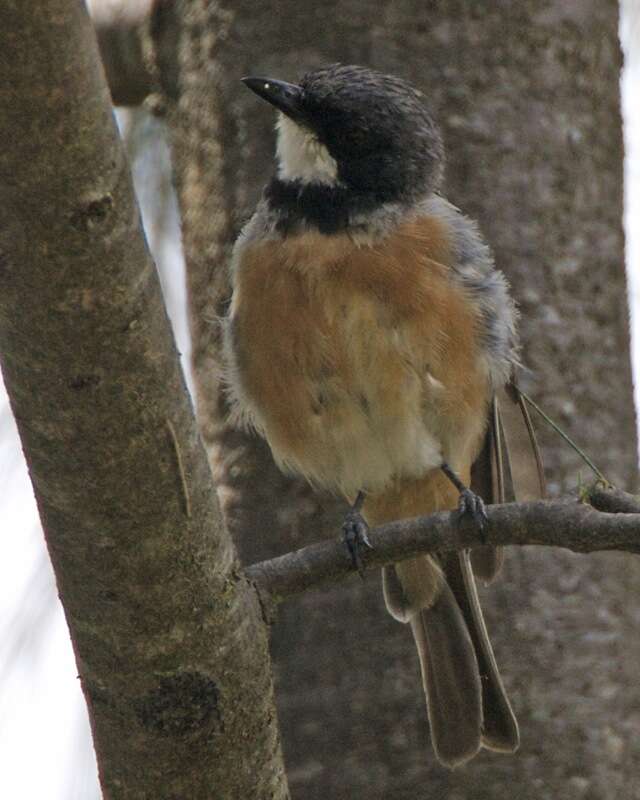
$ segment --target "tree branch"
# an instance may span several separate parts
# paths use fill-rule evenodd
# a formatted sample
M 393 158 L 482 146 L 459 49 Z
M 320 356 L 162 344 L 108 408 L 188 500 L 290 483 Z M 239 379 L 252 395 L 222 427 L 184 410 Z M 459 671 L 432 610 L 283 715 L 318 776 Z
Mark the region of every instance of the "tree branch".
M 369 533 L 374 550 L 362 553 L 366 569 L 378 567 L 423 553 L 460 550 L 488 543 L 494 545 L 542 545 L 566 548 L 578 553 L 617 550 L 640 554 L 640 499 L 621 491 L 594 486 L 587 494 L 592 505 L 574 500 L 549 502 L 545 501 L 487 506 L 489 525 L 484 539 L 473 524 L 461 520 L 456 512 L 441 512 L 418 518 L 393 522 L 376 528 Z M 317 543 L 279 557 L 252 565 L 245 569 L 245 575 L 276 602 L 322 584 L 343 579 L 354 572 L 343 540 L 339 538 L 333 541 Z
M 587 490 L 587 499 L 593 507 L 602 512 L 632 514 L 640 514 L 640 496 L 630 494 L 614 487 L 603 487 L 601 483 L 597 482 Z
M 81 0 L 42 0 L 36 11 L 26 2 L 4 3 L 0 36 L 0 140 L 0 351 L 3 375 L 20 434 L 89 709 L 104 798 L 268 798 L 289 797 L 281 759 L 266 627 L 256 595 L 240 577 L 236 554 L 220 514 L 207 460 L 201 445 L 162 298 L 158 277 L 145 245 L 126 160 L 116 127 L 90 20 Z

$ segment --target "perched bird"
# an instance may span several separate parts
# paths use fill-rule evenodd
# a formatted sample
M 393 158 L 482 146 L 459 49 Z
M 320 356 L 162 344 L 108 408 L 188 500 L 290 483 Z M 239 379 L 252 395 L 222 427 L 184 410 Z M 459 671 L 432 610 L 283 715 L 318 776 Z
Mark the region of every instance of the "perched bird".
M 472 466 L 476 460 L 476 481 L 494 502 L 502 496 L 496 486 L 496 463 L 500 461 L 500 424 L 495 396 L 508 383 L 517 360 L 516 312 L 506 284 L 475 224 L 438 193 L 443 173 L 443 143 L 421 92 L 400 79 L 362 67 L 335 64 L 310 72 L 296 85 L 268 78 L 244 78 L 244 84 L 277 109 L 277 171 L 235 245 L 231 267 L 233 296 L 224 332 L 232 414 L 264 435 L 281 467 L 305 476 L 313 485 L 341 493 L 353 504 L 344 529 L 357 566 L 368 543 L 366 526 L 458 507 L 483 528 L 486 518 L 483 502 L 470 487 Z M 519 742 L 518 727 L 500 678 L 479 604 L 473 573 L 488 581 L 499 568 L 500 555 L 487 546 L 471 553 L 413 558 L 382 571 L 386 607 L 395 618 L 410 625 L 418 649 L 434 748 L 439 761 L 452 768 L 474 756 L 482 746 L 502 752 L 515 752 Z

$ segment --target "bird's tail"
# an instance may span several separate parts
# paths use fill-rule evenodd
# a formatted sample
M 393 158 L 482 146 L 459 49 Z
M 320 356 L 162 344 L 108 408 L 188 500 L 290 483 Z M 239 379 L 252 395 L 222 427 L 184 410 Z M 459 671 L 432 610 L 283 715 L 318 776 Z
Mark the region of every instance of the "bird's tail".
M 480 749 L 483 718 L 482 687 L 474 646 L 461 612 L 448 586 L 445 582 L 432 607 L 420 611 L 409 619 L 419 657 L 434 750 L 439 761 L 449 767 L 453 768 L 473 757 Z
M 471 565 L 469 550 L 458 554 L 450 554 L 443 563 L 443 567 L 447 582 L 453 594 L 455 603 L 461 612 L 472 641 L 481 682 L 483 715 L 481 743 L 486 748 L 501 752 L 513 752 L 519 747 L 519 732 L 517 723 L 500 676 L 479 601 L 475 580 Z
M 383 569 L 383 589 L 388 610 L 397 619 L 410 624 L 419 656 L 434 749 L 439 760 L 448 767 L 455 767 L 473 757 L 482 746 L 504 752 L 513 752 L 519 745 L 518 727 L 500 678 L 479 603 L 469 556 L 468 552 L 437 558 L 422 556 Z M 454 507 L 457 501 L 456 492 L 437 471 L 420 480 L 396 487 L 383 497 L 370 497 L 364 509 L 370 522 L 377 524 L 389 519 L 413 516 L 433 510 Z

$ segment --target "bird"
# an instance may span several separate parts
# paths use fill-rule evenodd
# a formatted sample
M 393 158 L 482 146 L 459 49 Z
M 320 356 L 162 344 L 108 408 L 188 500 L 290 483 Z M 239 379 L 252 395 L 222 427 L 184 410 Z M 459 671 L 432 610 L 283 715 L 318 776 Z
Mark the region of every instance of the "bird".
M 502 430 L 498 397 L 511 387 L 519 359 L 516 307 L 508 286 L 476 224 L 443 196 L 444 145 L 424 94 L 405 80 L 362 66 L 331 64 L 307 72 L 296 84 L 264 77 L 243 77 L 244 85 L 276 109 L 276 169 L 254 211 L 235 242 L 230 261 L 232 293 L 223 333 L 226 384 L 232 423 L 250 427 L 266 439 L 280 468 L 304 477 L 312 486 L 340 494 L 350 504 L 343 532 L 355 567 L 361 569 L 371 526 L 451 508 L 485 531 L 488 518 L 478 485 L 489 502 L 504 498 Z M 499 673 L 478 599 L 476 577 L 490 582 L 501 566 L 501 552 L 486 545 L 468 552 L 422 555 L 383 568 L 383 594 L 389 614 L 410 627 L 417 647 L 434 751 L 440 763 L 451 769 L 465 763 L 483 748 L 512 754 L 519 746 L 518 725 Z

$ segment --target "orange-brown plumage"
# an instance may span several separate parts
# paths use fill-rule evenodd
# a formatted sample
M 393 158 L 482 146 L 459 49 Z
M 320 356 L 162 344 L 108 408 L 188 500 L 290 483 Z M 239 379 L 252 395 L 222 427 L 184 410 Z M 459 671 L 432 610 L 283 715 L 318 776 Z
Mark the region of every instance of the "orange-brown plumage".
M 232 311 L 232 335 L 242 363 L 241 378 L 243 394 L 260 406 L 259 424 L 282 462 L 299 464 L 313 481 L 315 469 L 303 467 L 326 444 L 327 428 L 348 427 L 375 404 L 375 414 L 389 419 L 418 414 L 427 418 L 448 451 L 443 455 L 461 471 L 467 471 L 479 445 L 489 394 L 487 368 L 478 346 L 478 313 L 447 264 L 451 252 L 443 226 L 436 218 L 424 217 L 409 221 L 384 240 L 369 247 L 344 234 L 328 237 L 309 231 L 277 241 L 268 240 L 247 245 L 240 251 Z M 335 475 L 335 485 L 349 495 L 359 488 Z M 389 473 L 365 489 L 379 490 L 389 482 Z

